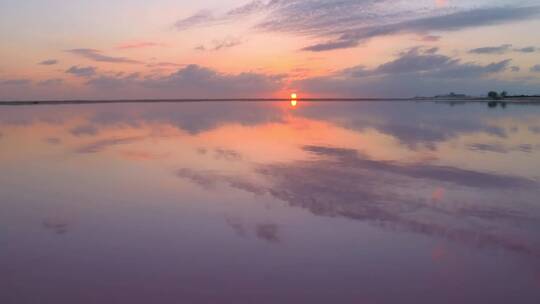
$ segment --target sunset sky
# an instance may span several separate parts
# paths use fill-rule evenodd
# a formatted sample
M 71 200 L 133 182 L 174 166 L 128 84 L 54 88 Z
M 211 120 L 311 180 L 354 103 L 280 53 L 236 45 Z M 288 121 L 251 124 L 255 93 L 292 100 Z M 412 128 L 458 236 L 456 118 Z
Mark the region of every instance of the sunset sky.
M 293 91 L 304 97 L 402 97 L 425 96 L 454 92 L 481 95 L 490 90 L 506 90 L 511 93 L 540 94 L 540 2 L 536 0 L 211 0 L 188 1 L 168 0 L 93 0 L 0 0 L 0 100 L 51 99 L 189 98 L 286 97 Z

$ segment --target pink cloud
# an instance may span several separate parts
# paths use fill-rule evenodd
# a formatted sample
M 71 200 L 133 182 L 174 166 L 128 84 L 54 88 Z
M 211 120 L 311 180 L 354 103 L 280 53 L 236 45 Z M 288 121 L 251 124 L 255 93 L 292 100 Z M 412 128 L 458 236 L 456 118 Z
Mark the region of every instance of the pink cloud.
M 116 47 L 118 49 L 139 49 L 144 48 L 159 47 L 164 45 L 160 43 L 159 43 L 144 41 L 142 42 L 133 42 L 125 43 L 121 44 Z

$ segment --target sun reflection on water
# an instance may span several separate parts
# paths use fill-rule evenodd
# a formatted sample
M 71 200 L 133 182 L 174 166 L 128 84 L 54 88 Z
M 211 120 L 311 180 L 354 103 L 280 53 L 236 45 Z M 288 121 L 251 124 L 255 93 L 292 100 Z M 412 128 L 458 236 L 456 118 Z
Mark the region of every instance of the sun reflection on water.
M 292 99 L 290 102 L 290 103 L 292 107 L 296 107 L 298 103 L 299 102 L 295 99 Z

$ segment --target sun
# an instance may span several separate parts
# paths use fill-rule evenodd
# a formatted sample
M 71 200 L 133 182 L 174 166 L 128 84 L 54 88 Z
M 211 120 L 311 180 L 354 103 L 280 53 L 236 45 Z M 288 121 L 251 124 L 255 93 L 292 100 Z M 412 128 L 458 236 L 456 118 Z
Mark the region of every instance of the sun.
M 291 101 L 291 105 L 292 107 L 296 107 L 297 105 L 297 100 L 293 99 Z
M 294 100 L 295 99 L 297 99 L 297 94 L 296 93 L 292 93 L 290 96 L 290 98 Z

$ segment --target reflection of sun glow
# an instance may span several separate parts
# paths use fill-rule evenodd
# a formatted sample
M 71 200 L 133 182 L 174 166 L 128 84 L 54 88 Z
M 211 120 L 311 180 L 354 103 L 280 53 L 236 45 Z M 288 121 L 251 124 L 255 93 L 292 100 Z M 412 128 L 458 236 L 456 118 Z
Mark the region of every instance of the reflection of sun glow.
M 448 0 L 436 0 L 436 5 L 439 7 L 444 7 L 448 5 Z
M 291 101 L 291 105 L 292 107 L 296 107 L 297 105 L 297 100 L 296 99 L 292 99 Z

